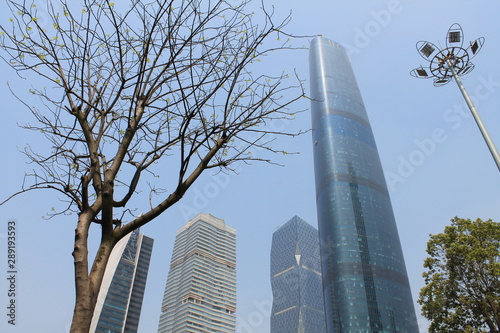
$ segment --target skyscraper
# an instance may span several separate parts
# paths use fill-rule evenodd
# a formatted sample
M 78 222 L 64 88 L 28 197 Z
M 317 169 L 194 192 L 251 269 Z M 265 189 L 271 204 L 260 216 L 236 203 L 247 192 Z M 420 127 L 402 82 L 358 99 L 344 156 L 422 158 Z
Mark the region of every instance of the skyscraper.
M 234 333 L 236 326 L 236 231 L 222 220 L 208 214 L 200 214 L 177 231 L 167 282 L 163 299 L 158 332 L 162 333 L 195 332 L 215 332 Z
M 271 281 L 273 296 L 273 303 L 271 317 L 271 333 L 306 333 L 310 332 L 319 333 L 326 332 L 323 301 L 318 232 L 315 228 L 297 216 L 295 216 L 273 233 L 271 253 Z
M 109 260 L 106 269 L 91 325 L 90 333 L 129 333 L 137 332 L 149 266 L 154 240 L 142 234 L 137 230 L 129 234 L 118 242 L 112 252 Z
M 414 307 L 402 251 L 390 199 L 372 131 L 355 77 L 345 50 L 341 45 L 319 36 L 312 41 L 310 51 L 310 70 L 312 125 L 317 206 L 327 326 L 328 332 L 418 332 Z

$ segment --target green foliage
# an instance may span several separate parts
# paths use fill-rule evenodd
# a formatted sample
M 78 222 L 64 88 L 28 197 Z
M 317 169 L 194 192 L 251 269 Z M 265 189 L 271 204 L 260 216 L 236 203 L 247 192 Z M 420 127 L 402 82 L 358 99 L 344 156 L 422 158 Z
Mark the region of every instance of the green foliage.
M 500 328 L 500 223 L 478 219 L 473 221 L 456 217 L 452 220 L 452 225 L 446 227 L 443 233 L 432 235 L 427 245 L 427 252 L 429 256 L 424 262 L 424 266 L 427 270 L 423 275 L 426 285 L 421 290 L 418 302 L 422 305 L 422 314 L 431 321 L 429 332 L 499 332 Z

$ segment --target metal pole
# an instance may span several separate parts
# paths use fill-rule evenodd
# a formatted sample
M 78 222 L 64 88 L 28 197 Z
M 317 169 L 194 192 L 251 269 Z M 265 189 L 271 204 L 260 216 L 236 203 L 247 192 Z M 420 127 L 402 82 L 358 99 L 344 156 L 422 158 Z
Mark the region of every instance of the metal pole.
M 500 172 L 500 156 L 496 148 L 494 143 L 491 138 L 478 113 L 463 84 L 461 80 L 457 74 L 453 65 L 450 60 L 451 59 L 446 59 L 447 64 L 450 69 L 457 84 L 474 118 L 489 149 L 492 156 L 496 163 L 497 167 Z

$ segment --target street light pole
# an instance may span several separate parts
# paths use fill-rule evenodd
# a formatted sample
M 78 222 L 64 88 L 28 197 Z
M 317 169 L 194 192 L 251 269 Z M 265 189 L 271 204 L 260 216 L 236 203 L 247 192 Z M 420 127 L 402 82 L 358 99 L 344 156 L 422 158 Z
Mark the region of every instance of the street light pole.
M 470 61 L 479 51 L 484 43 L 484 38 L 479 38 L 470 43 L 467 48 L 463 48 L 463 31 L 459 24 L 454 23 L 449 29 L 446 38 L 446 48 L 441 50 L 431 42 L 421 41 L 417 43 L 417 49 L 420 55 L 429 62 L 429 67 L 420 66 L 409 73 L 416 78 L 434 78 L 434 86 L 439 87 L 445 85 L 453 78 L 457 84 L 477 124 L 495 162 L 500 172 L 500 156 L 489 134 L 463 84 L 460 77 L 471 72 L 474 66 Z
M 455 80 L 469 108 L 477 124 L 495 162 L 500 172 L 500 156 L 481 118 L 474 105 L 463 84 L 452 63 L 450 59 L 446 59 L 447 64 L 450 69 Z

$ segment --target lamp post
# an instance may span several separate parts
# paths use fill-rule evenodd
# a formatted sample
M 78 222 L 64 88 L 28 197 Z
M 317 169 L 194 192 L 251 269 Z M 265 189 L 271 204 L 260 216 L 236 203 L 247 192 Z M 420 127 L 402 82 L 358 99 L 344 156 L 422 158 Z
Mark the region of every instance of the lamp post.
M 429 66 L 425 67 L 421 66 L 412 70 L 410 74 L 417 78 L 434 78 L 434 86 L 439 87 L 448 83 L 453 78 L 457 84 L 477 124 L 495 162 L 500 172 L 500 156 L 490 136 L 462 82 L 460 77 L 472 71 L 474 66 L 470 61 L 479 51 L 482 47 L 485 39 L 481 37 L 471 42 L 465 49 L 463 43 L 463 31 L 459 24 L 455 23 L 449 28 L 446 38 L 446 48 L 440 49 L 432 43 L 424 41 L 419 41 L 416 45 L 418 52 L 423 58 L 429 62 Z

